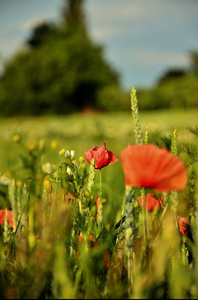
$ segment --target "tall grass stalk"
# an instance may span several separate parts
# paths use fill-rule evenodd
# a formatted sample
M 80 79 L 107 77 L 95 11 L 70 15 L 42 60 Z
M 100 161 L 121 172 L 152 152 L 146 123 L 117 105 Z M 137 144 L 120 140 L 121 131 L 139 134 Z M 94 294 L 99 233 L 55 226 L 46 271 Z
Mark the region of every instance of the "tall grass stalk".
M 131 106 L 132 116 L 134 123 L 135 142 L 137 144 L 143 144 L 143 137 L 140 122 L 138 107 L 138 101 L 136 91 L 136 90 L 133 86 L 131 94 Z
M 128 295 L 130 299 L 132 291 L 133 283 L 133 238 L 134 232 L 133 234 L 134 226 L 133 208 L 134 206 L 134 192 L 132 188 L 128 187 L 126 187 L 125 208 L 125 244 L 126 250 L 127 264 L 128 284 Z

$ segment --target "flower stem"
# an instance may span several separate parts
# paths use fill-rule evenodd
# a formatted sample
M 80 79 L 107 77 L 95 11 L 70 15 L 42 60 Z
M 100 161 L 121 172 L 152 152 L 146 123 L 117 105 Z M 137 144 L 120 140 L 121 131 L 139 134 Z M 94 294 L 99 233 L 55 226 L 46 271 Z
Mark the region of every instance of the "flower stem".
M 101 224 L 102 222 L 102 207 L 103 209 L 102 204 L 102 172 L 100 168 L 100 188 L 99 192 L 98 207 L 98 214 L 97 221 L 98 219 L 98 224 Z

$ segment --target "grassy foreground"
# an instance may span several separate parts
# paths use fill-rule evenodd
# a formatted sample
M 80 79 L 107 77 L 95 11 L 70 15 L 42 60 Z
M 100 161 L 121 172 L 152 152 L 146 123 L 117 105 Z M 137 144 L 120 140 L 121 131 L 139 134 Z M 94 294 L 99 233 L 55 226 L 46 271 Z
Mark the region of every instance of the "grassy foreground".
M 4 220 L 1 214 L 0 251 L 0 297 L 6 299 L 18 298 L 22 299 L 33 298 L 37 299 L 90 298 L 118 299 L 141 298 L 149 299 L 153 298 L 196 298 L 198 294 L 198 233 L 197 164 L 197 110 L 166 111 L 140 112 L 141 129 L 147 143 L 165 146 L 182 158 L 187 167 L 189 179 L 186 189 L 180 192 L 156 193 L 154 197 L 163 198 L 163 207 L 158 205 L 156 209 L 146 213 L 137 200 L 139 196 L 143 197 L 151 191 L 135 187 L 133 191 L 126 190 L 121 160 L 100 170 L 94 169 L 94 162 L 88 163 L 84 157 L 85 151 L 97 146 L 101 147 L 105 141 L 108 150 L 112 151 L 120 158 L 120 151 L 130 144 L 135 144 L 134 123 L 131 113 L 85 114 L 78 114 L 66 116 L 53 116 L 0 119 L 0 170 L 1 174 L 0 193 L 0 209 L 6 209 Z M 184 221 L 182 230 L 177 222 L 180 217 Z M 14 216 L 14 220 L 10 220 L 10 209 Z M 194 128 L 194 134 L 187 129 Z M 173 134 L 177 128 L 177 136 Z

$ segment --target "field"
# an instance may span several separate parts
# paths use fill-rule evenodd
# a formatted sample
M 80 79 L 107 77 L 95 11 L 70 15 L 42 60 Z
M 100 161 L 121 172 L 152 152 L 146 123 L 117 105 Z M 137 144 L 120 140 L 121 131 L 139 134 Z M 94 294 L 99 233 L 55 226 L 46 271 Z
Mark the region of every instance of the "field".
M 105 141 L 108 149 L 109 146 L 119 157 L 122 149 L 128 145 L 135 143 L 134 126 L 131 112 L 129 108 L 129 112 L 113 113 L 104 113 L 106 114 L 94 113 L 77 114 L 62 116 L 21 117 L 5 119 L 0 119 L 0 137 L 1 141 L 0 154 L 0 172 L 3 173 L 9 170 L 11 171 L 20 166 L 19 155 L 21 149 L 18 144 L 12 142 L 12 136 L 19 133 L 25 142 L 32 141 L 37 143 L 43 139 L 46 145 L 46 149 L 41 158 L 41 163 L 49 162 L 57 165 L 62 162 L 62 158 L 58 154 L 59 150 L 64 148 L 67 150 L 75 150 L 77 157 L 84 156 L 85 151 L 95 146 L 101 146 Z M 150 143 L 155 143 L 163 137 L 170 137 L 176 128 L 178 131 L 178 142 L 183 142 L 192 141 L 193 135 L 189 133 L 188 128 L 196 126 L 198 117 L 198 110 L 194 109 L 188 109 L 184 110 L 172 110 L 146 111 L 140 112 L 140 120 L 143 133 L 148 130 Z M 122 194 L 124 187 L 124 181 L 121 163 L 120 160 L 117 165 L 103 170 L 106 183 L 114 182 L 117 177 L 117 183 L 113 189 L 120 189 Z M 119 173 L 118 177 L 115 172 Z
M 11 167 L 7 164 L 13 157 L 13 164 L 16 158 L 12 156 L 14 144 L 11 144 L 13 134 L 19 134 L 27 140 L 37 141 L 43 138 L 49 146 L 52 141 L 57 141 L 57 150 L 65 148 L 69 150 L 74 149 L 77 155 L 83 155 L 84 151 L 98 144 L 105 142 L 111 146 L 113 150 L 119 154 L 122 148 L 134 142 L 134 131 L 131 111 L 128 112 L 114 113 L 107 113 L 103 114 L 97 113 L 77 114 L 61 116 L 22 117 L 5 119 L 0 119 L 0 135 L 1 141 L 0 170 L 5 170 L 6 167 Z M 162 136 L 169 136 L 173 133 L 174 129 L 178 129 L 178 138 L 179 142 L 191 139 L 191 135 L 189 134 L 188 127 L 192 127 L 197 125 L 198 109 L 187 109 L 185 110 L 174 110 L 140 111 L 140 120 L 143 132 L 148 131 L 150 136 L 150 141 L 155 142 Z M 46 152 L 46 157 L 54 162 L 57 162 L 57 151 L 53 151 L 48 155 Z M 6 154 L 5 159 L 4 150 Z
M 1 296 L 5 298 L 40 298 L 44 299 L 65 298 L 146 298 L 196 298 L 198 294 L 197 280 L 198 276 L 198 258 L 196 253 L 198 246 L 197 227 L 196 210 L 197 189 L 196 180 L 197 162 L 196 158 L 197 136 L 188 129 L 193 128 L 196 134 L 198 123 L 198 111 L 194 109 L 179 110 L 139 111 L 140 123 L 136 119 L 129 108 L 129 112 L 111 113 L 100 113 L 94 112 L 60 116 L 22 117 L 0 119 L 0 174 L 1 178 L 0 195 L 1 210 L 8 208 L 6 218 L 0 217 L 3 230 L 1 230 L 1 255 L 0 274 L 2 279 L 1 288 Z M 146 206 L 153 186 L 137 187 L 130 190 L 126 188 L 121 156 L 121 150 L 130 145 L 137 145 L 137 127 L 139 123 L 146 143 L 169 148 L 170 152 L 182 159 L 187 167 L 189 182 L 185 189 L 178 187 L 179 192 L 171 189 L 168 182 L 166 189 L 153 187 L 159 201 L 154 211 L 145 210 L 137 200 L 140 194 L 142 201 L 147 194 Z M 119 159 L 98 169 L 95 164 L 97 160 L 88 162 L 85 158 L 85 151 L 102 146 L 105 141 L 108 150 L 113 152 Z M 192 231 L 176 233 L 175 220 L 181 216 L 186 219 L 185 225 L 191 226 Z M 8 213 L 11 209 L 14 215 L 12 224 Z M 163 208 L 159 204 L 163 195 Z M 194 221 L 189 225 L 190 219 Z M 147 154 L 142 158 L 143 162 Z M 165 224 L 159 228 L 159 224 Z

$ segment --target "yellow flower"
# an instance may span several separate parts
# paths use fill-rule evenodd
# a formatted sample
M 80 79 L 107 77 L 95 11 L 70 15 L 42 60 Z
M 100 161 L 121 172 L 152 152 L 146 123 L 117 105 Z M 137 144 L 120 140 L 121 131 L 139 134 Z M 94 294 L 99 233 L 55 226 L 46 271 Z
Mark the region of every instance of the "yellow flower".
M 43 150 L 41 149 L 43 149 L 45 145 L 45 141 L 42 139 L 40 139 L 39 142 L 39 149 Z
M 26 143 L 26 148 L 31 152 L 35 150 L 36 148 L 36 142 L 31 140 Z
M 79 157 L 79 162 L 84 162 L 85 160 L 86 159 L 82 156 Z
M 51 143 L 51 148 L 55 150 L 57 149 L 58 145 L 58 144 L 56 140 L 52 140 Z
M 21 138 L 19 134 L 14 134 L 12 137 L 12 141 L 16 143 L 18 143 L 19 142 Z
M 59 155 L 64 155 L 65 153 L 65 149 L 63 149 L 59 151 Z

